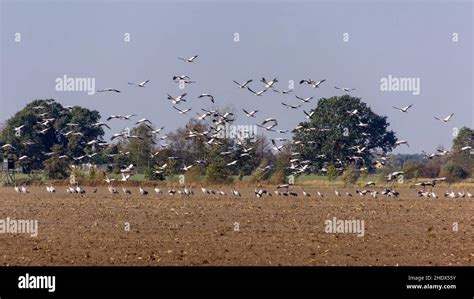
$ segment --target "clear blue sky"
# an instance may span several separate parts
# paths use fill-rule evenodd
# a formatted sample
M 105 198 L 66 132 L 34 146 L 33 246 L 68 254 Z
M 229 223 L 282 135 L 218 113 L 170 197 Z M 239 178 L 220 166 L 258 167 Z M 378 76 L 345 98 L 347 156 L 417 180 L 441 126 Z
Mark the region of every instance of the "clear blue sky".
M 237 113 L 237 124 L 255 124 L 240 111 L 259 109 L 258 120 L 268 117 L 279 118 L 279 129 L 292 129 L 305 118 L 301 110 L 288 110 L 280 102 L 296 104 L 295 93 L 300 96 L 328 97 L 340 94 L 333 85 L 358 88 L 353 94 L 369 104 L 376 113 L 388 116 L 391 127 L 400 139 L 408 140 L 410 147 L 402 146 L 395 152 L 407 153 L 424 151 L 433 152 L 439 144 L 450 149 L 453 127 L 473 126 L 473 1 L 83 1 L 5 1 L 1 2 L 1 76 L 0 121 L 4 121 L 34 98 L 53 98 L 65 105 L 78 105 L 98 110 L 104 118 L 111 114 L 138 113 L 137 119 L 145 117 L 169 131 L 185 124 L 189 117 L 178 115 L 166 98 L 166 94 L 178 95 L 182 92 L 170 78 L 175 74 L 186 74 L 199 83 L 187 86 L 188 100 L 181 108 L 192 107 L 192 116 L 202 107 L 213 107 L 196 97 L 203 92 L 214 94 L 219 108 L 230 107 Z M 262 97 L 251 96 L 249 92 L 236 88 L 232 80 L 244 81 L 251 78 L 257 81 L 263 76 L 267 78 L 279 77 L 278 89 L 287 89 L 287 81 L 308 78 L 327 80 L 319 90 L 297 85 L 294 94 L 283 96 L 270 91 Z M 96 77 L 96 88 L 113 87 L 123 90 L 122 94 L 102 93 L 89 96 L 84 92 L 55 92 L 55 79 L 65 74 L 72 77 Z M 381 92 L 379 80 L 390 75 L 400 77 L 418 77 L 421 81 L 421 95 L 415 96 L 410 92 Z M 147 79 L 152 81 L 145 89 L 127 85 L 127 81 L 142 81 Z M 451 113 L 456 113 L 451 122 L 443 124 L 433 119 L 434 115 L 445 117 Z M 176 57 L 189 57 L 195 54 L 200 55 L 196 64 L 186 64 Z M 403 106 L 415 104 L 407 115 L 395 110 L 391 106 Z M 115 121 L 113 131 L 123 129 L 125 122 Z M 125 43 L 122 36 L 127 32 L 131 34 L 131 42 Z M 342 40 L 344 32 L 349 33 L 350 41 L 346 44 Z M 452 42 L 453 32 L 459 33 L 459 43 Z M 22 42 L 14 42 L 16 32 L 21 33 Z M 240 33 L 240 42 L 234 43 L 234 32 Z M 306 112 L 313 107 L 309 104 L 304 104 Z M 254 88 L 259 89 L 261 84 L 254 82 Z

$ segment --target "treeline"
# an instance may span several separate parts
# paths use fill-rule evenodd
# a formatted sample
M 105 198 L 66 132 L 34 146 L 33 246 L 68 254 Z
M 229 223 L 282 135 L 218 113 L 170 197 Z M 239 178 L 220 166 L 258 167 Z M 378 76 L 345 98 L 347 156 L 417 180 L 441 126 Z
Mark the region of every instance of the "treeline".
M 273 167 L 283 154 L 279 153 L 275 154 L 271 151 L 271 146 L 266 137 L 262 135 L 240 140 L 225 138 L 210 144 L 207 138 L 198 136 L 190 137 L 191 132 L 201 132 L 209 130 L 209 125 L 192 118 L 185 126 L 165 135 L 155 135 L 150 132 L 154 129 L 145 124 L 140 125 L 132 129 L 130 135 L 136 137 L 124 139 L 115 144 L 109 145 L 101 154 L 96 156 L 91 162 L 107 166 L 109 172 L 119 173 L 123 165 L 134 164 L 136 172 L 145 174 L 146 178 L 150 180 L 162 180 L 175 177 L 180 174 L 184 174 L 187 181 L 197 182 L 203 180 L 214 183 L 227 183 L 235 179 L 242 180 L 244 176 L 251 176 L 251 179 L 256 181 L 269 179 L 278 170 L 282 171 L 283 178 L 287 176 L 288 170 Z
M 474 147 L 474 130 L 466 127 L 462 127 L 454 139 L 452 147 L 450 151 L 446 150 L 440 146 L 435 153 L 428 153 L 409 155 L 390 155 L 389 163 L 387 165 L 385 172 L 400 170 L 404 171 L 404 177 L 408 179 L 446 177 L 448 181 L 452 182 L 462 180 L 471 176 L 474 172 L 474 158 L 471 153 Z
M 277 121 L 273 119 L 271 127 L 262 129 L 294 136 L 269 140 L 262 134 L 243 138 L 231 138 L 221 132 L 219 124 L 232 122 L 235 118 L 231 112 L 208 111 L 209 118 L 199 120 L 192 117 L 186 125 L 172 132 L 166 133 L 148 121 L 120 120 L 136 125 L 128 132 L 113 133 L 112 140 L 106 141 L 104 137 L 110 123 L 101 121 L 100 112 L 77 106 L 72 107 L 64 106 L 52 100 L 34 100 L 5 123 L 0 135 L 0 149 L 4 157 L 14 157 L 23 172 L 42 171 L 49 179 L 67 179 L 72 172 L 79 174 L 88 170 L 91 177 L 104 177 L 106 173 L 122 174 L 121 170 L 133 163 L 134 173 L 143 173 L 148 180 L 162 180 L 176 178 L 184 173 L 188 181 L 205 181 L 215 183 L 226 183 L 248 177 L 254 182 L 269 181 L 275 183 L 285 183 L 289 175 L 314 174 L 326 175 L 330 180 L 342 176 L 342 180 L 353 183 L 361 174 L 378 173 L 385 175 L 394 171 L 404 171 L 407 179 L 424 177 L 429 178 L 445 176 L 451 181 L 469 177 L 474 171 L 470 153 L 474 138 L 473 129 L 462 128 L 454 140 L 451 152 L 439 148 L 436 152 L 411 155 L 387 155 L 396 145 L 396 134 L 389 130 L 386 117 L 377 115 L 361 99 L 346 96 L 319 99 L 317 106 L 308 113 L 307 120 L 299 123 L 292 131 L 276 129 Z

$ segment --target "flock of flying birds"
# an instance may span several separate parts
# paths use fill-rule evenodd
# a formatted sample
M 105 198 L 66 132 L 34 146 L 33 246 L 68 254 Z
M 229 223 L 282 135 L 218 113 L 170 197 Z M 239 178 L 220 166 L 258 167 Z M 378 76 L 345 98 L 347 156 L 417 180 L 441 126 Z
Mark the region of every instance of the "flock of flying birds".
M 197 114 L 197 119 L 204 121 L 209 119 L 212 123 L 206 131 L 198 131 L 187 127 L 187 138 L 203 138 L 208 145 L 222 144 L 220 132 L 226 124 L 231 124 L 235 119 L 233 112 L 224 112 L 201 108 L 202 112 Z M 252 79 L 243 82 L 233 81 L 239 89 L 246 90 L 253 96 L 262 97 L 270 90 L 281 95 L 287 95 L 293 93 L 294 89 L 282 90 L 277 89 L 278 78 L 270 80 L 262 78 L 258 87 Z M 284 145 L 278 142 L 291 142 L 291 157 L 288 168 L 292 174 L 299 174 L 305 172 L 311 161 L 301 161 L 298 157 L 297 147 L 302 141 L 291 141 L 285 137 L 277 137 L 270 140 L 274 150 L 281 151 Z M 58 155 L 59 159 L 73 160 L 76 164 L 83 163 L 97 154 L 96 148 L 103 148 L 109 145 L 106 141 L 98 139 L 84 141 L 85 146 L 93 149 L 94 153 L 71 157 L 54 152 L 42 153 L 47 156 Z M 45 134 L 50 130 L 54 130 L 52 124 L 55 119 L 48 116 L 44 106 L 37 106 L 33 108 L 41 119 L 38 123 L 41 129 L 37 129 L 37 134 Z M 168 94 L 167 98 L 176 112 L 182 115 L 188 115 L 192 109 L 182 107 L 188 100 L 188 94 L 185 92 L 176 96 Z M 278 122 L 277 118 L 269 117 L 256 125 L 266 131 L 287 134 L 289 130 L 277 129 Z M 92 125 L 94 127 L 112 128 L 107 123 L 113 120 L 130 121 L 137 114 L 123 115 L 116 114 L 108 116 L 105 122 L 99 122 Z M 78 130 L 78 124 L 68 123 L 58 131 L 63 137 L 75 136 L 84 137 L 83 133 Z M 295 110 L 312 101 L 314 97 L 302 97 L 295 95 L 298 104 L 280 102 L 284 107 Z M 149 119 L 143 118 L 136 121 L 136 125 L 144 124 L 149 127 L 151 134 L 158 136 L 164 128 L 164 126 L 157 128 Z M 122 177 L 116 181 L 127 182 L 134 173 L 135 165 L 131 164 L 122 167 L 120 171 Z M 309 78 L 300 80 L 299 84 L 315 89 L 319 88 L 327 81 L 323 79 L 317 81 Z M 136 135 L 131 135 L 129 131 L 124 130 L 112 134 L 111 141 L 141 137 Z M 188 75 L 173 75 L 172 80 L 177 83 L 184 84 L 196 84 Z M 231 167 L 237 164 L 238 159 L 243 159 L 250 156 L 251 147 L 243 147 L 243 152 L 237 160 L 228 161 L 227 166 Z M 357 126 L 363 128 L 370 126 L 363 122 L 359 110 L 346 111 L 350 117 L 360 117 Z M 187 195 L 193 195 L 193 190 L 185 188 L 181 190 L 169 189 L 168 193 L 172 195 L 176 193 Z M 118 193 L 117 187 L 112 186 L 115 180 L 105 176 L 109 192 L 113 194 Z M 216 99 L 211 93 L 201 93 L 197 98 L 215 103 Z M 288 196 L 295 196 L 295 192 L 289 190 L 289 186 L 283 185 L 286 191 L 275 191 L 275 195 Z M 255 119 L 260 110 L 242 109 L 247 118 Z M 128 82 L 128 84 L 144 89 L 152 81 L 146 80 L 142 82 Z M 85 193 L 85 189 L 76 185 L 68 188 L 67 193 Z M 186 63 L 193 64 L 197 62 L 199 56 L 195 55 L 189 58 L 178 58 Z M 183 165 L 181 171 L 186 172 L 196 164 L 207 163 L 202 160 L 196 160 L 195 164 Z M 202 188 L 202 192 L 208 194 L 227 195 L 223 190 L 215 191 Z M 433 154 L 423 153 L 430 159 L 436 156 L 447 155 L 449 151 L 439 151 Z M 118 88 L 105 88 L 97 90 L 99 92 L 122 93 Z M 256 197 L 273 194 L 265 189 L 255 190 Z M 392 107 L 405 114 L 414 106 L 411 104 L 404 107 Z M 356 190 L 361 195 L 370 194 L 376 198 L 378 191 Z M 8 152 L 15 152 L 15 147 L 10 144 L 4 144 L 1 149 Z M 452 119 L 454 112 L 443 118 L 435 116 L 437 120 L 446 123 Z M 398 192 L 386 189 L 380 194 L 389 196 L 398 196 Z M 28 129 L 27 123 L 14 128 L 15 134 Z M 334 86 L 335 89 L 347 93 L 355 90 L 355 88 L 342 87 Z M 394 172 L 387 177 L 387 181 L 394 180 L 404 172 Z M 165 163 L 157 167 L 156 173 L 163 173 L 169 165 Z M 158 151 L 150 154 L 152 158 L 169 145 L 161 143 Z M 28 188 L 24 187 L 15 187 L 15 191 L 22 193 L 28 193 Z M 404 145 L 409 146 L 407 140 L 397 140 L 395 146 Z M 364 146 L 355 148 L 356 154 L 362 154 L 366 150 Z M 229 156 L 234 152 L 231 148 L 219 154 L 223 156 Z M 388 158 L 382 156 L 376 163 L 383 166 Z M 310 119 L 314 112 L 302 111 L 306 119 Z M 16 153 L 20 161 L 28 160 L 30 157 Z M 116 154 L 107 154 L 111 158 L 117 155 L 128 155 L 128 152 L 120 152 Z M 57 192 L 53 186 L 47 186 L 47 191 L 51 193 Z M 237 190 L 231 188 L 231 193 L 235 196 L 241 196 Z M 123 194 L 132 194 L 128 188 L 122 187 Z M 139 192 L 143 195 L 147 195 L 148 191 L 140 187 Z M 431 193 L 420 192 L 420 196 L 432 197 Z M 169 137 L 165 135 L 158 138 L 164 142 Z M 27 140 L 22 142 L 26 146 L 33 144 Z M 161 195 L 162 191 L 157 187 L 154 192 Z M 308 192 L 303 190 L 303 196 L 310 196 Z M 471 146 L 466 146 L 461 150 L 470 150 Z M 167 157 L 171 160 L 181 159 L 178 157 Z M 243 146 L 242 141 L 236 140 L 237 144 Z M 267 166 L 264 171 L 270 170 L 273 166 Z M 335 196 L 342 196 L 336 189 Z M 73 109 L 73 106 L 63 106 L 67 109 Z M 373 182 L 368 182 L 367 186 L 373 185 Z M 319 191 L 317 196 L 324 197 Z M 322 173 L 328 170 L 322 167 Z M 340 165 L 344 165 L 343 161 L 339 161 Z M 429 186 L 429 182 L 422 187 Z M 295 130 L 303 127 L 297 126 Z M 357 159 L 357 155 L 352 160 Z M 320 158 L 324 158 L 322 154 Z

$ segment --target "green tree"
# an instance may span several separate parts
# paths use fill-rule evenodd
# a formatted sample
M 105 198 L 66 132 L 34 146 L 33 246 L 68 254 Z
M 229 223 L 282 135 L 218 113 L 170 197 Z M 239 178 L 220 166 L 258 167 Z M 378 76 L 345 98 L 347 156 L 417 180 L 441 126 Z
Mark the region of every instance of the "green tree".
M 268 180 L 271 174 L 271 171 L 266 167 L 269 166 L 268 162 L 265 158 L 256 169 L 252 172 L 250 180 L 253 182 L 260 182 Z
M 352 184 L 356 183 L 359 178 L 361 174 L 360 170 L 356 167 L 354 165 L 350 165 L 347 169 L 345 169 L 343 173 L 342 178 L 346 185 L 347 184 Z
M 457 136 L 453 139 L 452 152 L 452 158 L 453 162 L 459 165 L 468 170 L 472 173 L 474 170 L 474 166 L 471 160 L 472 158 L 471 151 L 474 150 L 474 130 L 466 127 L 462 127 L 459 131 Z M 466 148 L 470 146 L 470 149 Z
M 184 128 L 179 128 L 175 131 L 168 134 L 169 148 L 170 154 L 174 156 L 180 157 L 185 165 L 194 164 L 197 159 L 203 159 L 206 154 L 208 146 L 207 141 L 207 137 L 203 134 L 198 134 L 209 130 L 208 125 L 195 119 L 191 119 Z M 191 131 L 196 133 L 191 135 L 194 137 L 189 137 Z
M 161 181 L 165 179 L 164 175 L 162 173 L 158 173 L 152 168 L 147 168 L 144 173 L 144 175 L 145 179 L 149 180 L 153 180 L 154 181 L 159 180 Z
M 404 174 L 404 178 L 409 179 L 416 179 L 422 175 L 423 174 L 424 164 L 420 162 L 412 160 L 409 160 L 404 162 L 402 170 L 403 170 Z
M 375 150 L 385 153 L 392 150 L 397 139 L 393 131 L 388 130 L 387 117 L 378 115 L 372 111 L 370 107 L 359 99 L 348 95 L 338 97 L 324 98 L 320 99 L 315 109 L 311 110 L 312 114 L 310 120 L 299 124 L 299 128 L 294 131 L 294 141 L 300 142 L 299 150 L 302 155 L 302 159 L 311 161 L 320 168 L 325 164 L 334 165 L 342 162 L 345 166 L 354 162 L 360 165 L 370 166 L 372 157 L 371 152 Z
M 169 179 L 173 179 L 173 178 L 177 173 L 177 160 L 171 159 L 169 160 L 167 160 L 167 166 L 165 169 L 165 176 Z
M 155 141 L 154 135 L 150 132 L 151 130 L 149 126 L 145 124 L 141 124 L 130 131 L 130 138 L 127 138 L 121 145 L 124 152 L 129 152 L 129 156 L 128 159 L 135 165 L 138 172 L 144 173 L 147 169 L 152 168 L 151 154 L 155 149 Z
M 44 174 L 50 179 L 59 179 L 57 180 L 65 179 L 69 177 L 70 168 L 69 167 L 69 163 L 64 159 L 59 159 L 58 155 L 53 155 L 48 159 L 43 162 L 44 168 Z M 53 150 L 59 151 L 61 146 L 57 145 L 56 144 L 53 148 Z
M 224 148 L 228 148 L 226 144 L 220 144 L 222 145 L 217 145 L 210 147 L 206 157 L 207 165 L 205 172 L 205 178 L 207 182 L 214 183 L 227 183 L 232 181 L 232 172 L 227 163 L 224 157 L 220 154 Z
M 272 183 L 277 184 L 285 183 L 287 180 L 287 178 L 290 173 L 288 163 L 289 165 L 290 155 L 289 146 L 284 146 L 282 150 L 276 154 L 275 160 L 276 158 L 275 166 L 272 174 L 270 180 Z
M 441 176 L 446 177 L 447 181 L 450 182 L 454 182 L 459 181 L 463 179 L 465 179 L 469 176 L 469 172 L 460 165 L 453 163 L 448 163 L 444 165 L 443 165 L 441 169 Z
M 66 108 L 51 99 L 46 100 L 35 100 L 29 103 L 6 122 L 5 126 L 0 135 L 3 142 L 12 144 L 15 148 L 14 152 L 16 156 L 27 156 L 28 158 L 22 162 L 22 166 L 33 170 L 42 169 L 44 161 L 51 157 L 50 153 L 55 149 L 55 155 L 67 155 L 71 157 L 77 157 L 86 154 L 86 151 L 91 149 L 84 145 L 91 140 L 101 138 L 104 134 L 102 128 L 93 126 L 100 118 L 100 114 L 96 111 L 92 111 L 85 108 L 78 107 Z M 21 130 L 14 131 L 14 129 L 23 126 Z
M 329 165 L 331 166 L 327 167 L 327 176 L 330 181 L 332 181 L 336 180 L 337 176 L 338 176 L 338 172 L 335 166 L 333 165 Z

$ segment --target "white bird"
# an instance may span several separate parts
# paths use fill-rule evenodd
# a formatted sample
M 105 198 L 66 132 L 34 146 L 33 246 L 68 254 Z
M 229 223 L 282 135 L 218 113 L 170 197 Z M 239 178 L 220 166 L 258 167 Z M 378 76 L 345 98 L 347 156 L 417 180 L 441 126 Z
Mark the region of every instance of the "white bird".
M 424 158 L 431 159 L 432 159 L 438 155 L 436 153 L 430 154 L 426 153 L 423 149 L 422 152 L 422 154 L 426 157 Z
M 249 87 L 246 88 L 250 91 L 250 92 L 256 96 L 261 96 L 269 89 L 265 89 L 258 92 L 256 92 Z
M 195 55 L 191 57 L 186 59 L 187 58 L 179 58 L 181 57 L 177 58 L 186 62 L 193 63 L 194 63 L 196 58 L 198 58 L 198 55 Z
M 276 131 L 272 129 L 276 126 L 278 125 L 275 123 L 271 124 L 273 125 L 265 126 L 267 127 L 257 124 L 257 126 L 266 130 L 267 131 Z
M 157 134 L 164 129 L 164 126 L 161 127 L 161 128 L 149 131 L 153 134 Z
M 94 127 L 100 127 L 104 126 L 108 128 L 109 129 L 111 129 L 110 126 L 109 126 L 105 123 L 98 122 L 100 123 L 96 123 L 91 126 Z
M 174 76 L 173 76 L 172 80 L 175 81 L 179 81 L 188 79 L 192 79 L 189 76 L 185 75 L 176 75 Z
M 464 151 L 469 150 L 473 148 L 470 146 L 465 146 L 463 147 L 459 150 Z
M 11 149 L 15 150 L 15 146 L 14 148 L 11 144 L 4 144 L 6 145 L 2 145 L 1 148 L 4 149 L 8 149 L 6 150 Z
M 182 110 L 178 108 L 175 106 L 172 107 L 177 110 L 179 113 L 184 115 L 188 112 L 191 111 L 191 108 L 186 109 Z
M 389 173 L 387 176 L 387 180 L 390 180 L 388 181 L 392 180 L 392 179 L 404 174 L 404 172 L 402 171 L 394 171 L 396 172 Z
M 348 88 L 344 87 L 342 88 L 335 86 L 335 89 L 342 90 L 345 92 L 349 92 L 355 90 L 355 88 Z
M 22 128 L 26 126 L 24 125 L 20 125 L 22 126 L 16 127 L 14 129 L 15 132 L 21 131 Z
M 276 143 L 275 139 L 271 139 L 272 144 L 274 145 L 274 149 L 278 151 L 282 151 L 280 150 L 285 146 L 283 145 L 278 146 Z
M 107 119 L 107 121 L 109 121 L 113 119 L 120 119 L 124 116 L 120 115 L 118 115 L 112 114 L 114 115 L 110 115 Z
M 346 113 L 352 116 L 357 116 L 358 112 L 358 110 L 356 109 L 352 111 L 346 111 Z
M 327 80 L 323 79 L 317 82 L 311 79 L 307 79 L 309 80 L 302 80 L 298 83 L 302 84 L 305 83 L 313 87 L 314 88 L 319 88 L 319 85 L 326 81 Z
M 301 104 L 295 105 L 285 104 L 287 103 L 281 102 L 282 105 L 289 108 L 293 109 L 297 109 L 302 106 Z
M 288 94 L 294 91 L 292 90 L 294 89 L 285 90 L 281 90 L 281 91 L 274 89 L 272 89 L 273 91 L 283 95 Z
M 116 190 L 117 189 L 109 185 L 108 188 L 108 190 L 112 195 L 117 194 L 118 194 L 118 191 Z
M 131 174 L 129 174 L 125 175 L 125 173 L 121 173 L 122 177 L 120 181 L 124 182 L 128 181 L 129 177 L 130 179 Z
M 277 124 L 277 120 L 274 118 L 266 118 L 268 119 L 264 119 L 264 121 L 260 124 L 263 125 L 264 125 L 270 122 L 275 122 L 273 123 Z
M 148 124 L 152 125 L 152 122 L 149 120 L 145 118 L 144 118 L 142 119 L 141 119 L 134 124 L 138 125 L 144 123 L 150 123 Z
M 120 132 L 118 133 L 114 133 L 110 139 L 111 140 L 113 140 L 120 137 L 126 137 L 127 133 L 128 132 Z
M 37 131 L 38 134 L 44 134 L 42 135 L 46 134 L 46 132 L 51 128 L 45 128 L 45 129 Z
M 362 154 L 367 148 L 368 147 L 363 147 L 361 148 L 358 146 L 354 147 L 351 148 L 356 149 L 357 154 Z
M 407 144 L 405 145 L 409 146 L 408 142 L 405 140 L 399 140 L 395 142 L 395 146 L 401 145 L 403 144 Z
M 129 165 L 125 167 L 126 168 L 120 170 L 121 173 L 129 173 L 133 170 L 135 166 L 133 164 L 129 164 Z
M 246 88 L 249 83 L 253 82 L 253 80 L 251 79 L 243 83 L 242 84 L 234 80 L 232 81 L 236 84 L 241 88 Z
M 237 197 L 241 197 L 241 193 L 236 190 L 233 188 L 232 187 L 231 191 L 233 195 L 233 196 Z
M 80 155 L 82 156 L 74 157 L 73 158 L 74 161 L 79 161 L 87 157 L 85 156 L 87 155 Z
M 148 195 L 148 191 L 144 189 L 140 186 L 139 185 L 139 190 L 141 194 L 141 195 L 145 196 Z
M 410 108 L 414 105 L 411 104 L 402 108 L 400 108 L 393 106 L 393 108 L 398 110 L 402 112 L 405 112 L 405 114 L 408 110 Z
M 150 80 L 145 80 L 145 81 L 138 83 L 128 82 L 129 85 L 135 85 L 139 87 L 145 87 L 145 83 L 146 85 L 149 81 L 150 83 Z
M 210 94 L 204 93 L 199 96 L 198 97 L 198 98 L 202 98 L 205 97 L 209 98 L 212 103 L 214 103 L 214 97 Z
M 265 78 L 263 78 L 260 80 L 263 84 L 264 82 L 264 87 L 267 89 L 272 88 L 274 84 L 278 82 L 277 78 L 275 78 L 272 80 L 268 82 Z
M 437 152 L 439 152 L 434 155 L 440 156 L 444 156 L 450 153 L 448 152 L 450 151 L 446 150 L 437 149 Z
M 296 98 L 303 102 L 307 103 L 311 101 L 314 97 L 310 96 L 312 97 L 303 98 L 298 96 L 296 96 Z
M 182 170 L 186 172 L 190 170 L 193 166 L 192 164 L 188 166 L 184 165 L 183 166 Z
M 254 110 L 250 112 L 249 112 L 244 109 L 242 109 L 246 115 L 246 116 L 251 117 L 255 117 L 255 114 L 260 110 Z
M 304 110 L 303 109 L 303 113 L 306 115 L 305 118 L 309 119 L 314 115 L 315 111 L 312 111 L 309 113 Z
M 188 94 L 186 93 L 184 93 L 179 96 L 175 98 L 168 94 L 168 95 L 167 99 L 172 101 L 173 104 L 177 104 L 183 101 L 184 102 L 186 102 L 186 99 L 183 98 Z
M 86 194 L 84 193 L 86 193 L 85 189 L 79 186 L 74 187 L 76 188 L 72 187 L 68 188 L 70 189 L 70 193 Z M 94 188 L 92 192 L 95 193 L 97 192 L 97 188 Z
M 445 123 L 449 121 L 454 115 L 454 113 L 452 113 L 446 117 L 442 119 L 438 118 L 440 117 L 435 116 L 434 118 L 441 121 L 445 122 Z
M 110 121 L 112 119 L 129 120 L 132 117 L 137 116 L 136 114 L 131 114 L 127 115 L 112 115 L 107 118 L 107 121 Z
M 122 92 L 121 91 L 117 89 L 111 88 L 107 88 L 103 89 L 97 90 L 97 92 L 113 92 L 111 91 L 118 93 Z
M 234 160 L 234 161 L 227 163 L 227 166 L 232 166 L 237 164 L 238 160 Z

